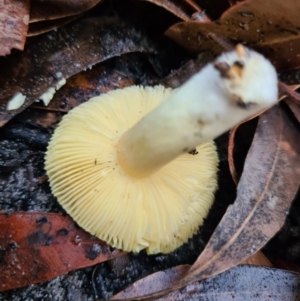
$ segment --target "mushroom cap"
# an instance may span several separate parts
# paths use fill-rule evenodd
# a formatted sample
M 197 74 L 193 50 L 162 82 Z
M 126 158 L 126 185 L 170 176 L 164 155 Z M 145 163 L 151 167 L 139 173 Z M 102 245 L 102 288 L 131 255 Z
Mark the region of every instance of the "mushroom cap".
M 197 147 L 198 155 L 183 154 L 149 177 L 138 179 L 127 175 L 118 163 L 116 150 L 118 141 L 122 134 L 129 129 L 139 120 L 167 98 L 173 91 L 162 86 L 150 87 L 142 87 L 134 86 L 123 89 L 112 91 L 106 94 L 93 98 L 70 111 L 63 119 L 54 133 L 48 147 L 45 160 L 45 166 L 49 179 L 52 192 L 62 206 L 82 228 L 114 247 L 128 251 L 138 252 L 145 248 L 148 254 L 171 252 L 189 239 L 197 230 L 208 213 L 214 199 L 214 194 L 217 187 L 217 173 L 218 159 L 215 144 L 211 141 Z

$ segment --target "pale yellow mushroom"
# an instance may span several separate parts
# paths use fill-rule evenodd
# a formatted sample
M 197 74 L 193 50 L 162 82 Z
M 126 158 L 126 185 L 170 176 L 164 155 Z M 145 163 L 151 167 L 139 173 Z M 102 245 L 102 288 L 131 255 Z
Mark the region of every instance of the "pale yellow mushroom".
M 213 63 L 209 64 L 177 90 L 166 89 L 161 86 L 151 87 L 131 87 L 114 91 L 94 98 L 70 111 L 64 118 L 56 130 L 49 144 L 46 156 L 46 168 L 52 191 L 62 206 L 81 227 L 114 247 L 128 251 L 138 252 L 144 248 L 149 254 L 161 252 L 166 253 L 174 250 L 189 239 L 203 222 L 212 204 L 217 186 L 217 171 L 218 159 L 215 146 L 212 140 L 244 119 L 277 102 L 277 76 L 274 68 L 264 57 L 253 51 L 239 48 L 235 51 L 223 54 Z M 188 154 L 197 147 L 198 154 L 194 155 Z

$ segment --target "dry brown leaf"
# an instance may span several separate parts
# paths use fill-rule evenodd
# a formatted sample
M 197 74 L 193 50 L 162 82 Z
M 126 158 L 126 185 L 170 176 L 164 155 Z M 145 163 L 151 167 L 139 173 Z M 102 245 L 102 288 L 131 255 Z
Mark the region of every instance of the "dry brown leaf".
M 235 138 L 236 132 L 240 125 L 240 124 L 231 129 L 231 130 L 229 134 L 228 147 L 228 163 L 230 172 L 233 180 L 236 185 L 238 185 L 239 180 L 239 176 L 236 170 L 235 166 L 233 153 L 235 146 Z
M 79 73 L 69 78 L 67 82 L 54 96 L 49 105 L 45 107 L 43 104 L 33 104 L 32 106 L 43 110 L 61 112 L 66 112 L 89 99 L 102 93 L 107 93 L 108 91 L 129 86 L 134 85 L 133 79 L 127 77 L 127 76 L 120 73 L 115 70 L 107 68 L 106 66 L 99 64 L 92 68 L 92 70 L 88 70 Z
M 17 212 L 10 215 L 4 214 L 0 214 L 0 291 L 4 291 L 46 281 L 75 269 L 87 267 L 110 259 L 125 253 L 116 250 L 112 250 L 107 244 L 92 236 L 83 230 L 78 228 L 70 218 L 54 213 Z
M 254 253 L 262 248 L 265 244 L 282 226 L 292 201 L 298 189 L 300 178 L 300 142 L 298 138 L 298 131 L 280 107 L 276 106 L 260 116 L 256 132 L 244 166 L 244 170 L 237 189 L 237 198 L 234 204 L 229 207 L 206 247 L 186 276 L 185 281 L 192 281 L 209 277 L 236 265 L 245 260 Z
M 300 7 L 300 2 L 292 0 L 280 1 L 282 0 L 253 0 L 251 1 L 245 1 L 234 6 L 227 10 L 222 16 L 219 22 L 215 23 L 202 23 L 189 21 L 189 22 L 175 24 L 167 30 L 166 35 L 174 40 L 186 49 L 196 53 L 205 50 L 212 50 L 217 53 L 222 51 L 221 47 L 208 37 L 208 33 L 213 33 L 219 36 L 225 37 L 236 42 L 245 42 L 250 46 L 266 54 L 279 71 L 294 68 L 300 67 L 300 42 L 299 35 L 300 21 L 299 17 Z
M 201 0 L 196 1 L 192 0 L 140 0 L 150 2 L 167 10 L 180 19 L 187 22 L 193 20 L 199 22 L 210 22 L 210 17 L 214 19 L 218 18 L 229 6 L 228 0 L 215 0 L 205 1 Z
M 188 13 L 186 8 L 182 5 L 175 4 L 172 0 L 141 0 L 143 1 L 147 1 L 157 5 L 163 8 L 172 13 L 180 19 L 186 21 L 190 20 L 190 15 L 192 15 Z
M 237 186 L 240 176 L 236 169 L 234 157 L 235 141 L 236 133 L 238 129 L 239 129 L 241 125 L 258 116 L 259 114 L 252 116 L 251 118 L 246 121 L 244 121 L 237 125 L 231 130 L 229 134 L 228 149 L 228 160 L 229 168 L 233 181 Z M 300 108 L 299 101 L 295 101 L 291 99 L 284 93 L 286 91 L 283 91 L 279 93 L 279 98 L 278 96 L 279 101 L 285 100 L 285 101 L 290 107 L 295 116 L 298 120 L 300 123 Z M 286 86 L 290 89 L 295 91 L 295 90 L 299 88 L 299 85 L 289 85 L 291 86 Z
M 227 153 L 227 157 L 229 169 L 232 178 L 235 184 L 238 185 L 239 180 L 243 171 L 244 164 L 247 154 L 252 142 L 256 127 L 257 123 L 257 119 L 253 120 L 256 116 L 255 116 L 249 120 L 242 122 L 233 128 L 229 133 Z
M 120 300 L 128 298 L 129 299 L 133 298 L 137 296 L 141 296 L 157 292 L 157 291 L 166 289 L 170 287 L 181 279 L 191 266 L 188 265 L 181 265 L 166 270 L 164 271 L 160 271 L 145 277 L 137 281 L 123 291 L 117 294 L 110 299 L 113 300 Z
M 272 264 L 267 258 L 260 250 L 259 252 L 258 252 L 251 256 L 240 264 L 244 264 L 251 265 L 262 266 L 270 267 L 274 266 Z
M 62 26 L 63 26 L 80 17 L 83 14 L 78 14 L 80 15 L 76 15 L 57 19 L 51 20 L 42 21 L 40 22 L 30 23 L 28 28 L 27 37 L 31 37 L 57 29 Z
M 2 0 L 0 3 L 0 56 L 4 56 L 10 54 L 11 49 L 23 50 L 25 44 L 29 20 L 30 0 L 9 0 L 4 2 Z
M 77 15 L 86 11 L 90 9 L 102 1 L 103 0 L 83 0 L 79 1 L 65 0 L 47 0 L 46 2 L 43 0 L 31 0 L 30 23 L 35 22 L 41 21 L 50 20 Z
M 220 300 L 225 301 L 229 300 L 260 301 L 270 300 L 275 301 L 286 301 L 297 300 L 300 296 L 300 274 L 272 268 L 260 267 L 254 266 L 240 265 L 214 277 L 190 284 L 181 290 L 172 292 L 165 296 L 156 300 L 164 301 L 193 300 L 198 300 L 213 301 Z M 161 272 L 157 272 L 138 281 L 113 297 L 111 300 L 137 300 L 146 293 L 157 290 L 162 287 L 164 283 L 170 285 L 168 278 L 171 273 L 176 273 L 178 268 L 178 276 L 180 276 L 182 267 L 187 268 L 189 266 L 180 266 Z M 172 276 L 172 282 L 176 281 L 176 277 Z
M 190 0 L 182 0 L 191 7 L 197 12 L 201 12 L 202 10 L 197 3 L 194 2 L 196 1 Z
M 97 63 L 122 54 L 132 52 L 156 52 L 155 46 L 151 45 L 145 36 L 130 25 L 116 18 L 85 18 L 50 33 L 31 39 L 31 42 L 27 44 L 24 52 L 9 57 L 8 59 L 0 58 L 0 86 L 2 89 L 0 96 L 0 126 L 2 126 L 13 117 L 30 105 L 51 87 L 54 88 L 59 81 L 64 78 L 66 79 L 75 74 Z M 20 108 L 10 111 L 6 111 L 6 106 L 9 100 L 19 92 L 26 96 L 25 102 Z

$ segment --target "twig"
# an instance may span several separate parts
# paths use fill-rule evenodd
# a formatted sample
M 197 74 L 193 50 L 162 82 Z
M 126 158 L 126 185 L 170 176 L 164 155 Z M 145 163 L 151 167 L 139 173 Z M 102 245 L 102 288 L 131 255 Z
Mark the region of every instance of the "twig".
M 278 86 L 279 92 L 280 94 L 284 94 L 288 96 L 293 100 L 296 101 L 300 101 L 300 94 L 292 89 L 292 88 L 280 81 L 278 81 Z
M 220 37 L 213 33 L 209 33 L 208 36 L 209 37 L 222 47 L 223 47 L 224 50 L 229 51 L 233 50 L 235 47 L 235 45 L 225 38 L 224 37 Z

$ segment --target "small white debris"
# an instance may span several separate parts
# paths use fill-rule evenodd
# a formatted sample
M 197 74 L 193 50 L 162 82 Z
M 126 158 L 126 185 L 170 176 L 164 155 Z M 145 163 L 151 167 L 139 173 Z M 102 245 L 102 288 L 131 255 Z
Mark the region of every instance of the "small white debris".
M 66 85 L 66 80 L 67 79 L 63 78 L 58 82 L 57 83 L 55 87 L 56 91 L 60 89 L 65 83 Z
M 62 72 L 56 72 L 55 75 L 57 79 L 62 77 Z
M 38 97 L 39 98 L 34 101 L 39 102 L 37 101 L 41 100 L 45 106 L 48 106 L 50 102 L 54 96 L 55 92 L 61 88 L 66 82 L 66 80 L 67 79 L 63 78 L 61 80 L 56 83 L 55 87 L 51 87 L 45 92 Z
M 28 25 L 29 21 L 29 15 L 25 15 L 23 18 L 23 23 L 26 25 Z
M 49 106 L 48 105 L 53 97 L 56 91 L 54 87 L 50 87 L 49 89 L 38 97 L 43 102 L 45 106 Z
M 15 110 L 19 108 L 24 104 L 26 97 L 26 96 L 19 92 L 13 96 L 8 102 L 6 108 L 8 110 Z
M 252 245 L 250 252 L 253 253 L 256 251 L 256 246 L 254 245 Z

